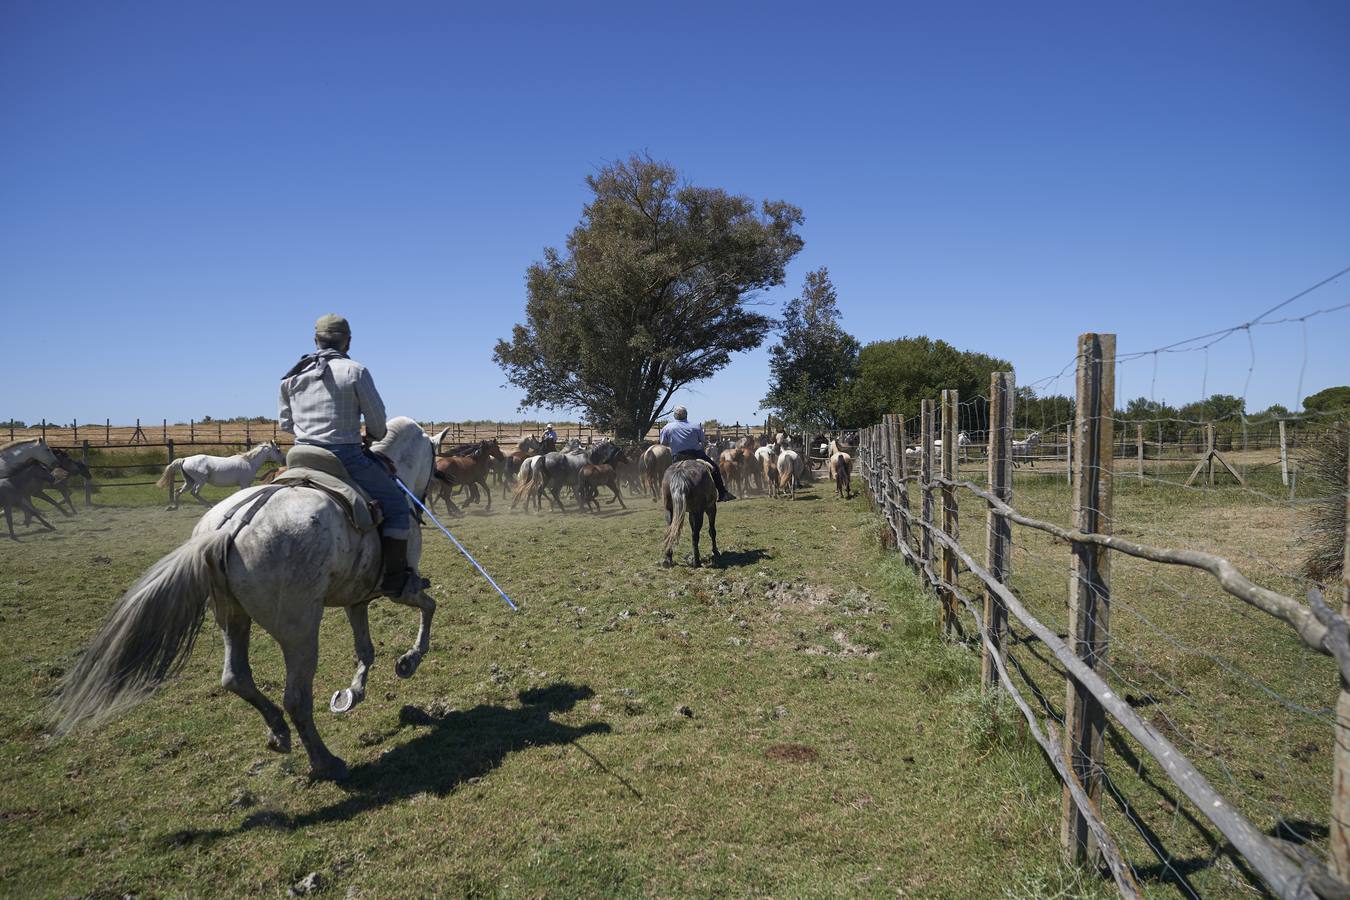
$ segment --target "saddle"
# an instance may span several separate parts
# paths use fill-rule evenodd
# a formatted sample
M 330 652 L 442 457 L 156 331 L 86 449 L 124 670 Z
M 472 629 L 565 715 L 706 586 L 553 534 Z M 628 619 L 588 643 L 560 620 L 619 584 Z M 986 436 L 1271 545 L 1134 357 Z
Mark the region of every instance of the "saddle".
M 314 445 L 296 444 L 287 453 L 287 469 L 272 482 L 277 485 L 311 487 L 324 492 L 337 501 L 355 528 L 363 532 L 376 528 L 383 519 L 378 506 L 350 476 L 341 461 L 328 450 Z

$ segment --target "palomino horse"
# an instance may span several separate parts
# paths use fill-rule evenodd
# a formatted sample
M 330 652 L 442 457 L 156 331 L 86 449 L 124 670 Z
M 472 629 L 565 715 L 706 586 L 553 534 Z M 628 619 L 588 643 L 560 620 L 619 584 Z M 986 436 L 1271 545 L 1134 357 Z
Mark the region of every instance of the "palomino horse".
M 673 460 L 671 448 L 663 445 L 657 444 L 646 448 L 639 462 L 639 472 L 644 485 L 648 488 L 654 503 L 658 498 L 663 477 Z
M 719 554 L 716 537 L 717 492 L 710 465 L 702 460 L 684 460 L 672 464 L 666 471 L 661 482 L 661 498 L 666 511 L 667 527 L 665 534 L 663 567 L 673 566 L 673 549 L 678 539 L 686 513 L 689 517 L 693 550 L 693 567 L 701 567 L 699 541 L 705 513 L 708 519 L 708 530 L 712 545 L 713 562 L 717 561 Z
M 167 487 L 175 473 L 181 472 L 184 479 L 183 487 L 175 491 L 169 509 L 177 509 L 182 493 L 189 492 L 201 505 L 211 505 L 200 496 L 200 490 L 204 485 L 247 487 L 252 483 L 259 468 L 268 460 L 283 465 L 286 459 L 275 441 L 266 441 L 245 452 L 228 457 L 222 457 L 200 454 L 174 460 L 166 466 L 156 483 L 156 487 Z
M 754 474 L 760 488 L 772 498 L 777 497 L 777 483 L 778 479 L 777 458 L 780 451 L 776 443 L 759 447 L 755 451 L 755 463 Z
M 66 680 L 55 708 L 57 732 L 64 733 L 82 725 L 95 726 L 147 698 L 186 663 L 209 603 L 225 639 L 224 687 L 257 708 L 269 728 L 268 748 L 283 753 L 291 750 L 290 716 L 308 754 L 312 778 L 342 779 L 347 765 L 325 747 L 313 720 L 313 681 L 318 659 L 320 623 L 326 607 L 345 607 L 353 632 L 358 666 L 350 688 L 335 693 L 330 708 L 343 713 L 364 698 L 368 672 L 375 656 L 366 611 L 383 575 L 379 532 L 357 530 L 340 504 L 326 492 L 305 487 L 268 485 L 244 490 L 206 512 L 187 541 L 154 564 L 123 596 Z M 423 496 L 432 473 L 433 445 L 414 420 L 400 416 L 388 422 L 388 434 L 373 447 L 391 460 L 410 491 Z M 249 633 L 255 621 L 280 644 L 286 665 L 283 711 L 255 685 L 248 660 Z M 421 610 L 421 622 L 415 646 L 398 660 L 394 670 L 401 677 L 410 677 L 427 651 L 435 602 L 420 588 L 394 601 Z M 414 566 L 422 550 L 420 530 L 411 530 L 407 557 Z
M 836 496 L 845 499 L 851 499 L 851 478 L 852 458 L 848 453 L 837 452 L 829 458 L 829 470 L 831 478 L 834 482 Z

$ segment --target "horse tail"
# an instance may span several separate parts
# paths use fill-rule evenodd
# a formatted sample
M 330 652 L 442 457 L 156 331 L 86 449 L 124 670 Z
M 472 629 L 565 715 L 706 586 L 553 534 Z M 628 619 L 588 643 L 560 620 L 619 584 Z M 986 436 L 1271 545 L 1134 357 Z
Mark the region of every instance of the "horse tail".
M 168 486 L 173 475 L 181 470 L 184 461 L 180 458 L 172 461 L 165 467 L 162 474 L 155 484 L 158 488 L 164 488 Z
M 513 504 L 522 498 L 527 497 L 532 489 L 537 486 L 538 480 L 538 467 L 536 463 L 524 477 L 518 477 L 515 483 Z
M 72 672 L 66 677 L 52 713 L 57 734 L 64 734 L 83 726 L 95 727 L 149 698 L 165 680 L 179 672 L 187 661 L 203 621 L 206 605 L 214 586 L 223 580 L 221 573 L 232 535 L 225 529 L 194 536 L 154 564 L 120 599 Z
M 682 483 L 675 483 L 673 479 L 668 485 L 671 521 L 665 533 L 664 548 L 666 554 L 672 554 L 681 532 L 686 512 L 687 498 L 686 500 L 687 486 Z

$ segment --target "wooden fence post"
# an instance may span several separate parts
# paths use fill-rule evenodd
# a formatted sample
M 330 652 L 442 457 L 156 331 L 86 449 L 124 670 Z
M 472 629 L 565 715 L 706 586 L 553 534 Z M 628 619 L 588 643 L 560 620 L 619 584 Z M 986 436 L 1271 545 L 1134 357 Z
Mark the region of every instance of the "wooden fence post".
M 79 430 L 78 421 L 73 419 L 72 422 L 73 435 L 72 442 L 75 443 L 79 443 Z
M 162 435 L 163 441 L 167 444 L 168 440 L 167 427 L 167 419 L 162 419 Z
M 1143 424 L 1136 424 L 1136 431 L 1138 471 L 1138 480 L 1142 485 L 1144 478 L 1144 469 L 1145 451 L 1143 431 Z
M 941 392 L 942 420 L 941 476 L 946 482 L 957 478 L 957 455 L 959 396 L 956 390 L 946 389 Z M 945 483 L 941 486 L 942 506 L 942 530 L 954 541 L 959 539 L 957 492 L 952 485 Z M 957 635 L 957 600 L 953 588 L 945 587 L 941 590 L 943 636 L 954 639 Z M 955 551 L 943 543 L 941 562 L 941 579 L 948 584 L 955 585 L 958 577 L 958 567 Z
M 176 478 L 174 473 L 171 469 L 168 473 L 168 501 L 171 506 L 173 504 Z M 173 441 L 166 439 L 168 465 L 174 461 L 175 455 Z
M 895 414 L 892 420 L 893 444 L 896 449 L 896 461 L 898 476 L 898 487 L 897 494 L 899 509 L 899 540 L 907 547 L 911 547 L 909 526 L 910 506 L 906 479 L 908 475 L 907 441 L 905 436 L 904 419 L 901 414 Z
M 110 446 L 110 418 L 105 418 L 105 446 Z
M 1287 446 L 1286 435 L 1286 422 L 1282 419 L 1278 421 L 1279 437 L 1279 442 L 1281 473 L 1282 486 L 1289 486 L 1289 476 Z
M 1330 824 L 1331 838 L 1330 853 L 1332 869 L 1341 880 L 1350 880 L 1350 687 L 1343 680 L 1338 698 L 1333 757 L 1333 792 Z M 1345 541 L 1343 552 L 1342 590 L 1342 615 L 1350 618 L 1350 493 L 1346 495 L 1347 515 Z M 1347 467 L 1350 476 L 1350 460 Z
M 44 445 L 46 442 L 46 433 L 47 425 L 45 417 L 41 421 L 41 441 Z
M 934 499 L 932 489 L 932 470 L 934 414 L 934 400 L 924 399 L 921 403 L 921 448 L 920 481 L 922 492 L 922 516 L 923 528 L 921 560 L 923 578 L 927 579 L 932 571 L 933 553 L 933 540 L 931 529 L 934 519 Z M 925 582 L 925 588 L 932 588 L 931 580 Z
M 251 438 L 251 428 L 250 423 L 246 418 L 245 423 L 245 445 L 251 447 L 252 443 Z
M 83 477 L 84 486 L 83 484 L 85 507 L 92 506 L 92 473 Z M 86 471 L 89 471 L 89 455 L 90 445 L 87 439 L 82 443 L 82 461 Z
M 1216 448 L 1215 433 L 1213 422 L 1206 423 L 1207 485 L 1209 487 L 1213 487 L 1214 481 L 1214 452 Z
M 993 372 L 991 376 L 989 407 L 990 420 L 987 444 L 989 491 L 1005 503 L 1011 505 L 1013 477 L 1011 449 L 1014 389 L 1014 374 L 1009 372 Z M 984 618 L 989 641 L 994 649 L 984 646 L 981 668 L 982 682 L 986 691 L 996 688 L 999 682 L 997 668 L 993 659 L 993 652 L 1001 652 L 1007 628 L 1007 611 L 1002 599 L 991 589 L 985 588 Z M 1010 518 L 995 514 L 991 504 L 987 516 L 987 570 L 998 582 L 1006 584 L 1011 571 L 1012 525 Z
M 1081 334 L 1078 343 L 1075 432 L 1077 466 L 1073 480 L 1073 525 L 1079 532 L 1111 534 L 1112 530 L 1112 463 L 1114 400 L 1115 334 Z M 1087 666 L 1098 670 L 1106 658 L 1109 641 L 1109 602 L 1110 562 L 1108 549 L 1098 544 L 1074 543 L 1072 549 L 1069 607 L 1069 646 Z M 1100 805 L 1105 715 L 1100 702 L 1071 676 L 1066 679 L 1065 754 L 1072 773 L 1093 803 Z M 1068 860 L 1081 864 L 1095 862 L 1099 849 L 1067 786 L 1063 790 L 1062 840 Z
M 195 419 L 190 419 L 190 444 L 195 444 Z
M 879 428 L 882 453 L 882 491 L 883 501 L 882 510 L 883 516 L 889 528 L 893 520 L 893 477 L 892 473 L 893 459 L 889 422 L 890 418 L 889 414 L 883 414 Z
M 1068 425 L 1066 428 L 1066 483 L 1072 484 L 1073 461 L 1074 455 L 1074 448 L 1073 425 Z

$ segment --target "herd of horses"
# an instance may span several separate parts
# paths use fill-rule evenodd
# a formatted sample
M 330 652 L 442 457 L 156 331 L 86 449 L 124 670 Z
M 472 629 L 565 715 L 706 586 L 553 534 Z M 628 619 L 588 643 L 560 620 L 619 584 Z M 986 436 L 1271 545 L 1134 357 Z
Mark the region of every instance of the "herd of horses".
M 270 442 L 213 463 L 188 458 L 165 474 L 180 472 L 195 485 L 224 482 L 248 484 L 204 513 L 189 539 L 158 561 L 125 593 L 64 682 L 53 711 L 57 734 L 104 721 L 145 699 L 183 667 L 208 608 L 213 613 L 226 645 L 221 685 L 253 706 L 263 718 L 269 750 L 290 752 L 293 724 L 309 757 L 311 777 L 341 780 L 347 765 L 324 745 L 313 716 L 319 625 L 326 608 L 343 607 L 352 629 L 357 667 L 350 686 L 334 693 L 328 708 L 343 715 L 363 699 L 375 653 L 366 608 L 377 594 L 382 566 L 378 533 L 360 529 L 328 493 L 302 485 L 248 485 L 264 460 L 279 457 L 280 449 Z M 662 504 L 666 514 L 662 563 L 669 567 L 685 520 L 690 521 L 694 566 L 701 566 L 700 535 L 706 520 L 714 561 L 718 556 L 716 520 L 718 496 L 711 465 L 699 459 L 675 459 L 660 445 L 626 447 L 610 441 L 588 448 L 573 445 L 562 450 L 529 437 L 507 456 L 493 440 L 444 449 L 444 432 L 433 440 L 410 418 L 391 419 L 386 437 L 372 448 L 390 460 L 414 497 L 491 504 L 490 475 L 499 471 L 504 490 L 541 508 L 545 496 L 553 509 L 566 509 L 562 493 L 570 490 L 579 509 L 598 509 L 600 489 L 608 489 L 613 503 L 623 503 L 621 484 Z M 811 479 L 812 463 L 827 465 L 838 496 L 848 498 L 855 435 L 815 436 L 809 442 L 780 434 L 709 447 L 725 480 L 744 491 L 759 490 L 771 497 L 793 497 L 799 484 Z M 47 524 L 31 505 L 36 495 L 59 507 L 42 489 L 62 486 L 74 471 L 89 479 L 89 470 L 60 451 L 33 439 L 0 446 L 0 500 L 9 519 L 12 506 Z M 287 673 L 280 707 L 254 682 L 248 659 L 249 634 L 255 622 L 268 632 L 282 648 Z M 421 612 L 415 644 L 394 665 L 398 677 L 412 676 L 430 645 L 430 626 L 436 603 L 422 586 L 393 601 Z M 413 528 L 407 560 L 415 567 L 421 554 L 421 531 Z M 1035 434 L 1019 446 L 1036 447 Z
M 87 466 L 61 449 L 51 448 L 37 438 L 10 442 L 0 447 L 0 505 L 3 509 L 10 538 L 17 541 L 12 514 L 15 507 L 24 513 L 23 525 L 27 527 L 35 518 L 48 532 L 56 529 L 37 510 L 32 501 L 41 500 L 54 507 L 65 516 L 75 516 L 76 508 L 71 499 L 70 479 L 75 474 L 89 480 L 91 474 Z M 54 499 L 46 493 L 47 488 L 60 492 L 61 500 Z

